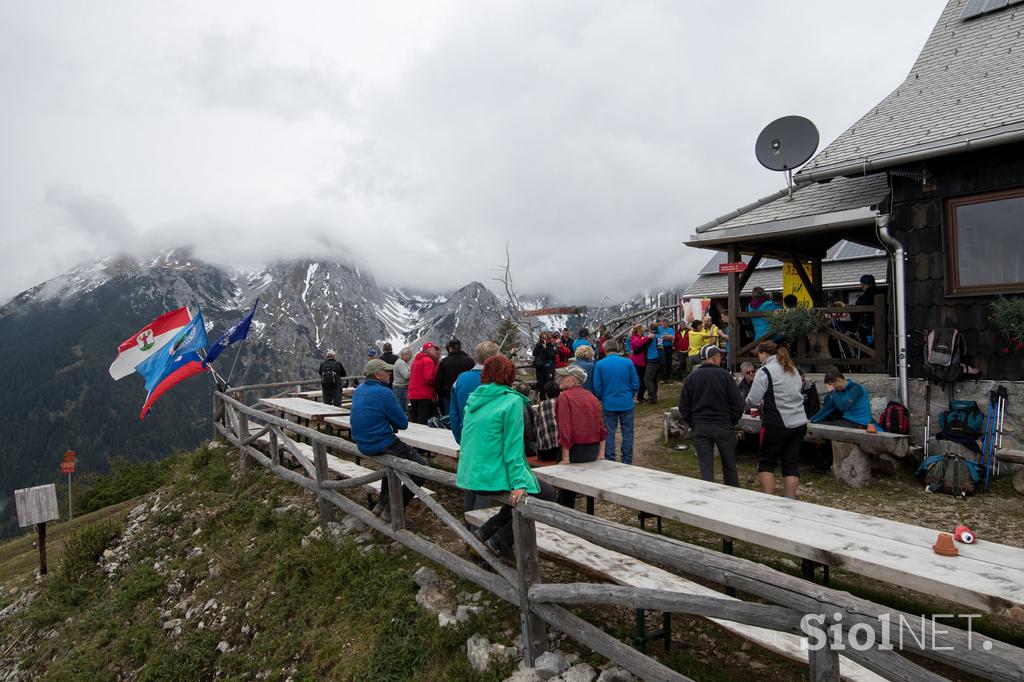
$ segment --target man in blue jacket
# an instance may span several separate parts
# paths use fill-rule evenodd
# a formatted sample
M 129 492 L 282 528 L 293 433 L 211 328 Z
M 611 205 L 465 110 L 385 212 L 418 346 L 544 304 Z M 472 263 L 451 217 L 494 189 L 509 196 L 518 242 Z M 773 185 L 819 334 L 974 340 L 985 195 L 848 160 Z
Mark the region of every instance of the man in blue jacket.
M 615 462 L 615 432 L 618 425 L 622 427 L 622 464 L 632 464 L 634 415 L 634 396 L 639 388 L 639 378 L 634 364 L 628 359 L 619 354 L 618 342 L 609 338 L 604 345 L 606 357 L 597 362 L 594 371 L 593 382 L 595 395 L 603 403 L 603 420 L 608 432 L 605 449 L 605 458 Z
M 837 368 L 825 373 L 824 382 L 828 389 L 824 402 L 820 410 L 810 418 L 812 423 L 821 423 L 852 428 L 866 429 L 873 421 L 870 398 L 866 388 L 851 379 L 847 379 Z M 881 430 L 877 423 L 876 429 Z
M 389 455 L 426 465 L 426 461 L 417 451 L 400 440 L 395 433 L 408 428 L 408 419 L 393 392 L 388 386 L 393 366 L 379 359 L 371 359 L 366 363 L 364 372 L 367 379 L 354 391 L 350 419 L 352 437 L 361 453 L 368 456 Z M 380 499 L 373 511 L 386 522 L 390 522 L 388 478 L 382 478 Z M 407 506 L 414 496 L 410 490 L 403 486 L 403 503 Z M 422 485 L 422 478 L 412 477 L 416 485 Z

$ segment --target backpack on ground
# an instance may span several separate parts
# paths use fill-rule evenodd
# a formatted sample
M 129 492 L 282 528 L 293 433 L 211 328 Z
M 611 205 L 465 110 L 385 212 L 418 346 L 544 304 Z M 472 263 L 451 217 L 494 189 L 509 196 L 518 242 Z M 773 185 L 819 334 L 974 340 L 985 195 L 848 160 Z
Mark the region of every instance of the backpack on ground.
M 332 369 L 326 369 L 321 376 L 321 384 L 324 389 L 335 389 L 338 384 L 338 376 L 336 371 Z
M 976 493 L 980 476 L 980 472 L 977 465 L 956 455 L 933 455 L 922 461 L 917 473 L 924 478 L 926 492 L 942 492 L 958 497 L 972 496 Z
M 976 402 L 972 400 L 950 400 L 949 409 L 939 414 L 939 425 L 942 432 L 963 434 L 975 439 L 979 438 L 983 434 L 985 420 L 984 416 Z
M 897 401 L 889 401 L 879 416 L 877 422 L 885 432 L 907 435 L 910 433 L 909 413 L 906 406 Z
M 958 381 L 964 374 L 964 360 L 966 353 L 966 343 L 962 335 L 956 327 L 943 327 L 929 331 L 924 352 L 924 363 L 926 372 L 931 380 L 942 385 Z

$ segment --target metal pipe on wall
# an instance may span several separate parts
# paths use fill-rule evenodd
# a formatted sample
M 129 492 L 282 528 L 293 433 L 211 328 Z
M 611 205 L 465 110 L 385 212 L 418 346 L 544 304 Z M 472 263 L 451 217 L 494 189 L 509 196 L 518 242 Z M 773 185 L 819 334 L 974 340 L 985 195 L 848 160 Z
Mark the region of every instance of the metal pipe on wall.
M 883 244 L 892 251 L 894 262 L 894 288 L 896 303 L 896 332 L 897 368 L 900 400 L 904 405 L 908 405 L 908 368 L 907 347 L 905 277 L 905 254 L 903 246 L 889 231 L 890 215 L 884 214 L 876 217 L 876 225 L 879 237 Z

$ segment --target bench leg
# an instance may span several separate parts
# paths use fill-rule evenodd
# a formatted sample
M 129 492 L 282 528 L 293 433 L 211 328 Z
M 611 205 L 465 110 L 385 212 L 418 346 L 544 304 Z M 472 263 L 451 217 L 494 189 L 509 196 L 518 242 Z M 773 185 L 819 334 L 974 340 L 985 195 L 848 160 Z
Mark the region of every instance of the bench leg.
M 729 538 L 723 538 L 722 542 L 723 548 L 723 553 L 732 556 L 734 552 L 733 540 Z M 731 587 L 726 587 L 725 592 L 727 596 L 735 598 L 736 594 L 735 588 Z
M 594 496 L 587 496 L 586 501 L 586 513 L 589 515 L 594 515 Z
M 645 524 L 646 520 L 652 518 L 656 519 L 657 532 L 659 535 L 663 534 L 662 523 L 662 517 L 645 512 L 641 512 L 638 514 L 639 524 L 641 529 L 646 530 Z
M 635 646 L 640 653 L 646 653 L 645 613 L 643 609 L 637 609 L 635 619 L 635 631 L 634 640 Z
M 830 581 L 830 568 L 828 565 L 819 563 L 809 559 L 804 559 L 801 566 L 802 572 L 802 577 L 807 580 L 812 582 L 816 582 L 815 575 L 815 571 L 818 567 L 822 568 L 822 585 L 828 585 Z
M 635 647 L 640 653 L 646 653 L 646 643 L 651 640 L 658 639 L 662 639 L 665 652 L 669 652 L 671 648 L 671 613 L 667 612 L 663 612 L 663 624 L 661 629 L 650 633 L 646 632 L 645 615 L 645 609 L 636 609 L 634 641 Z

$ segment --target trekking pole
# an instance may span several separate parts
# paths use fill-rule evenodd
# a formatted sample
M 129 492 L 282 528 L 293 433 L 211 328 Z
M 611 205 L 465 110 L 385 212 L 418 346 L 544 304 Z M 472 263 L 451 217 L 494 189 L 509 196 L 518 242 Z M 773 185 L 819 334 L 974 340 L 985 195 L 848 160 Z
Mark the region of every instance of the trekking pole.
M 926 423 L 924 437 L 924 445 L 923 456 L 925 459 L 929 456 L 930 444 L 930 426 L 931 422 L 930 407 L 932 383 L 930 378 L 926 385 L 925 399 L 926 405 Z
M 990 392 L 989 397 L 989 401 L 985 416 L 980 458 L 978 464 L 984 468 L 987 467 L 987 454 L 989 444 L 992 438 L 992 426 L 995 420 L 994 392 Z

